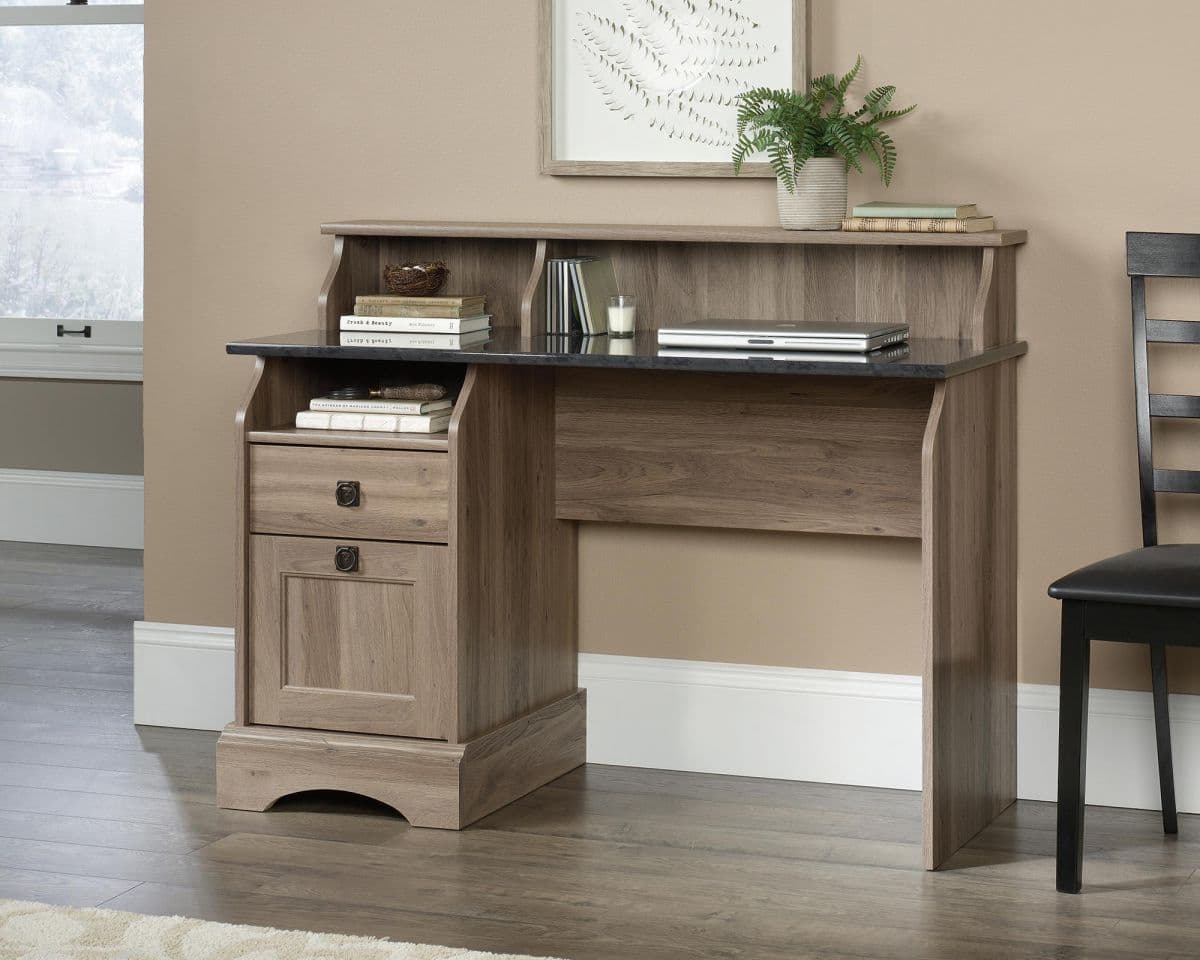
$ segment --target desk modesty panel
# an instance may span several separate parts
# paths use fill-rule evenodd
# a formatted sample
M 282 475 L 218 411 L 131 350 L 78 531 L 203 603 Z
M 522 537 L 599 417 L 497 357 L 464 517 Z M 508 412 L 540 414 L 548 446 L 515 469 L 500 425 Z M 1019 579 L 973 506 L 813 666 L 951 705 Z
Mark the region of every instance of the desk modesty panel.
M 262 810 L 287 792 L 321 787 L 352 790 L 389 802 L 418 825 L 459 828 L 584 761 L 587 704 L 577 686 L 576 526 L 578 521 L 708 526 L 920 539 L 923 582 L 923 865 L 934 869 L 1016 798 L 1015 367 L 1027 345 L 1015 339 L 1015 255 L 1024 231 L 968 235 L 830 234 L 755 228 L 357 221 L 330 225 L 335 257 L 318 300 L 318 330 L 238 340 L 227 351 L 258 357 L 253 384 L 238 418 L 238 715 L 217 746 L 221 804 Z M 494 326 L 489 342 L 460 350 L 341 346 L 338 325 L 358 295 L 378 293 L 384 264 L 436 258 L 448 262 L 452 291 L 486 294 Z M 697 317 L 904 321 L 914 332 L 907 354 L 889 359 L 679 357 L 658 350 L 654 329 Z M 447 434 L 431 436 L 295 429 L 294 416 L 314 396 L 346 385 L 371 385 L 399 379 L 438 381 L 458 397 Z M 610 256 L 622 291 L 638 294 L 640 333 L 632 339 L 535 336 L 544 308 L 546 258 L 575 255 Z M 343 510 L 334 502 L 334 481 L 360 481 L 363 505 Z M 357 564 L 334 568 L 335 552 L 348 546 Z

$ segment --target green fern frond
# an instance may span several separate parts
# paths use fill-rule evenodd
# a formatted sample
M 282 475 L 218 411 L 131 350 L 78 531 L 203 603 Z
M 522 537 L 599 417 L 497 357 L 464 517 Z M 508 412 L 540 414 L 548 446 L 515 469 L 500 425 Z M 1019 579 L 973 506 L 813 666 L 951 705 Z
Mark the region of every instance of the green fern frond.
M 877 137 L 877 143 L 883 157 L 882 178 L 885 185 L 890 185 L 893 178 L 897 159 L 897 152 L 893 140 L 887 133 L 879 131 Z
M 886 109 L 896 92 L 896 88 L 892 85 L 878 87 L 867 93 L 864 97 L 864 104 L 872 114 L 877 114 L 882 110 Z
M 791 150 L 786 144 L 775 140 L 767 147 L 767 152 L 770 163 L 776 176 L 789 192 L 793 192 L 795 188 L 795 165 Z
M 863 56 L 859 54 L 852 69 L 848 72 L 837 82 L 836 89 L 838 96 L 844 100 L 850 86 L 856 78 L 860 71 L 863 64 Z
M 878 169 L 883 182 L 890 185 L 898 158 L 895 143 L 879 126 L 911 113 L 915 106 L 891 110 L 896 88 L 890 85 L 878 86 L 864 96 L 862 105 L 850 112 L 845 105 L 848 91 L 864 65 L 860 54 L 851 70 L 839 78 L 831 73 L 812 78 L 805 91 L 761 87 L 744 92 L 737 97 L 736 134 L 732 157 L 736 173 L 752 155 L 765 153 L 778 179 L 790 190 L 795 190 L 795 172 L 814 157 L 839 157 L 860 173 L 864 155 Z
M 901 110 L 897 110 L 883 111 L 873 115 L 873 121 L 877 123 L 888 122 L 905 116 L 917 109 L 915 104 Z

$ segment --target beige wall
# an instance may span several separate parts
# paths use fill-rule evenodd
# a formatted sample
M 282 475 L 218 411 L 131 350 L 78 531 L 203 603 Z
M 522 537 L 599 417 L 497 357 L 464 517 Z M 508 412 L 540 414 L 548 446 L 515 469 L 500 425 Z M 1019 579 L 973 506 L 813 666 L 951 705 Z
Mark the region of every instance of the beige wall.
M 316 227 L 324 219 L 362 217 L 772 223 L 773 187 L 767 182 L 547 178 L 537 175 L 534 3 L 283 0 L 159 0 L 147 6 L 147 618 L 214 625 L 231 623 L 231 423 L 251 362 L 222 355 L 225 339 L 311 326 L 316 295 L 331 249 Z M 1031 241 L 1019 256 L 1019 330 L 1033 345 L 1020 370 L 1021 679 L 1040 683 L 1057 678 L 1056 608 L 1044 595 L 1046 582 L 1075 565 L 1137 544 L 1123 231 L 1200 229 L 1194 160 L 1200 143 L 1191 97 L 1200 76 L 1193 49 L 1200 13 L 1192 0 L 1135 5 L 1125 0 L 894 3 L 887 0 L 813 0 L 814 70 L 845 68 L 861 50 L 870 83 L 892 82 L 922 109 L 894 129 L 902 151 L 894 197 L 976 200 L 1005 224 L 1029 228 Z M 903 542 L 684 530 L 586 528 L 581 539 L 582 644 L 594 651 L 909 673 L 919 672 L 916 546 Z M 1093 658 L 1096 683 L 1119 687 L 1144 684 L 1144 652 L 1106 647 Z M 1176 686 L 1200 691 L 1200 670 L 1180 659 Z M 851 200 L 881 195 L 879 184 L 855 176 Z
M 140 475 L 143 469 L 142 434 L 142 384 L 44 380 L 0 380 L 0 469 L 11 469 Z

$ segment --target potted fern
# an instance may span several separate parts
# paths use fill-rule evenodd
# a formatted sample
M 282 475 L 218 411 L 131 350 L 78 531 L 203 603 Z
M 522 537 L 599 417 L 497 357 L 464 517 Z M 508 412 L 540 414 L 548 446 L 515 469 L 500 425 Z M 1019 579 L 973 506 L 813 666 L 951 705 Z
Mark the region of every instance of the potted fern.
M 807 91 L 759 88 L 742 93 L 738 98 L 737 135 L 732 160 L 737 173 L 750 155 L 764 151 L 776 175 L 780 223 L 786 229 L 838 229 L 846 211 L 848 169 L 863 171 L 862 157 L 867 156 L 878 169 L 884 185 L 891 184 L 897 158 L 896 145 L 881 125 L 909 114 L 916 106 L 891 110 L 895 86 L 879 86 L 865 95 L 862 106 L 851 112 L 847 105 L 847 91 L 864 64 L 860 55 L 852 69 L 839 79 L 830 73 L 810 80 Z

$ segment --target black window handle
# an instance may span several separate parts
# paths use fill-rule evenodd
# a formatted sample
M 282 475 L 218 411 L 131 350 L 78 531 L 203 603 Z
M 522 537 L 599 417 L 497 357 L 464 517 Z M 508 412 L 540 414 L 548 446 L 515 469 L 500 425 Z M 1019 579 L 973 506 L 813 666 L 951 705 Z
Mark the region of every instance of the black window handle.
M 69 330 L 62 324 L 58 324 L 56 330 L 57 337 L 61 338 L 69 336 L 74 337 L 81 337 L 90 339 L 92 334 L 92 327 L 89 325 L 84 325 L 80 330 Z

